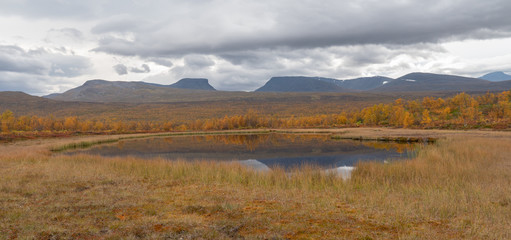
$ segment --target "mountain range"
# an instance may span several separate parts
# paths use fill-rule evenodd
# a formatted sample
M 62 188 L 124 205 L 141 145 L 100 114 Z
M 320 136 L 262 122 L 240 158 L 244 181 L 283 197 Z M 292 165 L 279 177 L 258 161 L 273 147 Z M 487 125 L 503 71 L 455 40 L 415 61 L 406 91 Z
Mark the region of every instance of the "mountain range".
M 455 91 L 462 92 L 460 91 L 468 92 L 491 91 L 500 91 L 509 90 L 511 87 L 511 81 L 493 82 L 477 78 L 472 78 L 459 76 L 427 73 L 410 73 L 394 80 L 377 88 L 373 89 L 373 91 L 384 92 L 406 92 L 429 91 Z
M 293 93 L 321 92 L 342 93 L 382 93 L 425 92 L 473 92 L 502 91 L 511 89 L 511 80 L 505 80 L 511 76 L 501 72 L 496 72 L 485 75 L 479 78 L 474 78 L 451 75 L 415 72 L 395 79 L 382 76 L 368 77 L 341 80 L 321 77 L 287 76 L 273 77 L 263 86 L 259 88 L 254 92 Z M 205 78 L 186 78 L 170 85 L 165 85 L 143 82 L 131 82 L 96 80 L 90 80 L 78 87 L 59 94 L 52 94 L 44 97 L 49 99 L 65 101 L 98 102 L 160 102 L 191 101 L 197 98 L 208 100 L 242 97 L 248 94 L 244 92 L 236 92 L 216 91 Z
M 274 92 L 407 92 L 430 91 L 452 91 L 459 92 L 502 91 L 511 89 L 511 80 L 491 81 L 479 78 L 473 78 L 451 75 L 415 72 L 405 75 L 396 79 L 380 76 L 360 78 L 345 80 L 339 80 L 330 78 L 314 77 L 293 76 L 283 77 L 273 77 L 262 87 L 255 91 Z

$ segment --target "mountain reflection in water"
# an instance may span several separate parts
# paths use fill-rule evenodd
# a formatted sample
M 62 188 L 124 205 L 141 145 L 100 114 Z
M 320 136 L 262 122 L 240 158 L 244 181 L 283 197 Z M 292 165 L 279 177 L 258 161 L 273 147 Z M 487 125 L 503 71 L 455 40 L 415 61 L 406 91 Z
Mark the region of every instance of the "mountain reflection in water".
M 67 154 L 76 154 L 80 153 L 93 154 L 110 157 L 132 156 L 146 158 L 162 158 L 172 160 L 188 160 L 225 161 L 239 161 L 250 160 L 241 163 L 248 165 L 257 165 L 259 169 L 265 166 L 269 168 L 280 167 L 286 169 L 307 165 L 318 166 L 325 169 L 354 165 L 359 161 L 383 161 L 390 158 L 395 159 L 403 159 L 416 147 L 412 144 L 408 144 L 381 142 L 364 142 L 348 140 L 333 140 L 328 134 L 287 134 L 271 133 L 269 134 L 220 135 L 184 136 L 174 136 L 170 137 L 128 140 L 124 140 L 117 143 L 97 146 L 90 149 L 72 152 Z

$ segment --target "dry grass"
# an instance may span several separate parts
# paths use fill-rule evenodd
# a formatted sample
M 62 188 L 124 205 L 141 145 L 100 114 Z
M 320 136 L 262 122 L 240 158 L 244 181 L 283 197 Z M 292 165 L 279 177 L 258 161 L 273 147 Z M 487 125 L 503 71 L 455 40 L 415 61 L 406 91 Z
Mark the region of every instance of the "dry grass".
M 23 142 L 0 146 L 0 239 L 30 238 L 43 239 L 133 239 L 141 238 L 202 239 L 394 239 L 511 239 L 511 138 L 479 137 L 475 138 L 455 137 L 442 140 L 436 145 L 422 148 L 416 159 L 386 164 L 370 163 L 360 164 L 349 182 L 306 165 L 291 175 L 279 170 L 268 173 L 255 172 L 236 164 L 204 162 L 197 163 L 97 157 L 93 156 L 52 156 L 48 149 L 57 145 L 67 144 L 76 139 Z

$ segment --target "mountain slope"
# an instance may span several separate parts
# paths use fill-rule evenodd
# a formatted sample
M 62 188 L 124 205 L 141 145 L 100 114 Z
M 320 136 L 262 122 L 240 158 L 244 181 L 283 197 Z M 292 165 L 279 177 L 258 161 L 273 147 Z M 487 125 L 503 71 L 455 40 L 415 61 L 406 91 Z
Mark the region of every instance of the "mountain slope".
M 325 81 L 325 78 L 314 77 L 292 76 L 285 76 L 283 77 L 272 77 L 264 86 L 254 91 L 259 92 L 349 92 L 349 90 L 341 87 L 332 82 Z M 328 79 L 331 80 L 336 80 L 334 79 Z
M 419 91 L 457 91 L 459 92 L 464 91 L 468 92 L 483 91 L 501 91 L 509 89 L 511 86 L 511 82 L 502 82 L 498 84 L 489 81 L 476 78 L 471 78 L 459 76 L 427 73 L 410 73 L 382 86 L 375 89 L 372 91 L 381 92 L 396 92 Z
M 66 108 L 66 104 L 62 104 L 61 102 L 36 96 L 32 96 L 22 92 L 0 92 L 0 115 L 4 110 L 9 110 L 13 111 L 17 115 L 46 115 L 50 113 L 54 113 L 55 109 L 59 109 Z
M 380 87 L 393 81 L 394 79 L 386 77 L 380 76 L 376 76 L 374 77 L 366 77 L 353 79 L 345 80 L 339 80 L 337 84 L 339 86 L 350 89 L 363 91 L 370 90 Z
M 478 78 L 490 81 L 495 82 L 511 80 L 511 75 L 509 75 L 503 72 L 499 71 L 500 72 L 495 72 L 489 73 Z
M 371 90 L 377 88 L 394 80 L 394 79 L 386 77 L 380 76 L 376 76 L 372 77 L 365 77 L 353 79 L 340 80 L 328 78 L 318 78 L 319 80 L 331 83 L 333 83 L 338 86 L 347 89 L 363 91 Z
M 209 84 L 208 79 L 202 78 L 184 78 L 173 84 L 169 85 L 169 87 L 176 88 L 184 89 L 205 90 L 211 90 L 215 91 L 216 89 Z

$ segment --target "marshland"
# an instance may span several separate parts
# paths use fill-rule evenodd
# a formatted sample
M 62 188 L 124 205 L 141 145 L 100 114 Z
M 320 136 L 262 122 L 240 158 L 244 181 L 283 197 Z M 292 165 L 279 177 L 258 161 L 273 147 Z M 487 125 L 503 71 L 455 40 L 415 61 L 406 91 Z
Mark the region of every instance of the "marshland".
M 85 239 L 134 239 L 138 238 L 203 239 L 317 239 L 324 238 L 379 239 L 451 239 L 468 238 L 505 239 L 510 237 L 511 205 L 511 161 L 508 156 L 511 152 L 511 133 L 474 130 L 466 131 L 358 128 L 335 130 L 292 130 L 296 132 L 319 132 L 332 136 L 398 137 L 411 135 L 438 139 L 435 144 L 421 145 L 412 159 L 386 162 L 358 162 L 350 178 L 346 180 L 334 173 L 322 171 L 318 166 L 304 165 L 288 170 L 277 167 L 267 172 L 257 171 L 235 162 L 142 159 L 134 157 L 108 157 L 81 154 L 71 155 L 56 153 L 50 150 L 73 144 L 115 142 L 127 135 L 93 136 L 20 141 L 1 145 L 0 220 L 0 238 Z M 128 137 L 152 137 L 146 133 Z

